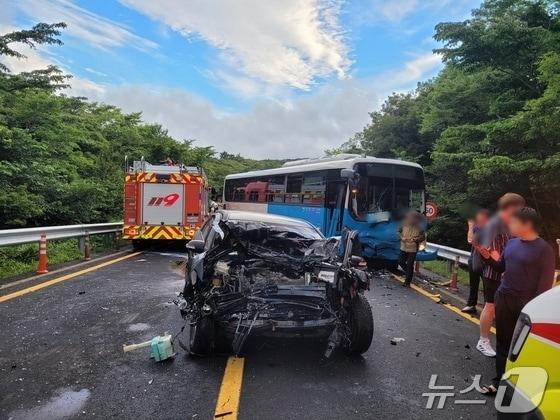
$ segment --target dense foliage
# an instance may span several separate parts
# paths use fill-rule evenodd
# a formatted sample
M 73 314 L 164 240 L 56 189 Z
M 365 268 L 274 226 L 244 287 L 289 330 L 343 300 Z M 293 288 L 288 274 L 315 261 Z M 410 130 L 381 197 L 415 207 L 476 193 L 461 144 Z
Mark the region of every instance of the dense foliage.
M 70 97 L 62 94 L 68 78 L 55 67 L 28 73 L 12 74 L 0 62 L 0 186 L 0 228 L 45 225 L 103 222 L 122 219 L 122 196 L 124 156 L 128 155 L 129 159 L 138 159 L 143 155 L 148 162 L 156 163 L 170 157 L 185 164 L 203 166 L 207 172 L 212 186 L 219 192 L 225 175 L 229 173 L 278 166 L 280 161 L 256 161 L 225 153 L 217 155 L 211 147 L 196 147 L 191 140 L 176 141 L 160 125 L 143 123 L 139 113 L 125 114 L 114 106 L 92 103 L 83 98 Z M 65 24 L 46 25 L 40 24 L 30 30 L 14 32 L 0 37 L 0 55 L 10 55 L 25 58 L 9 46 L 15 42 L 24 42 L 32 46 L 39 43 L 57 44 L 58 29 Z
M 544 217 L 543 234 L 550 239 L 560 237 L 560 180 L 557 175 L 560 169 L 560 4 L 553 0 L 486 0 L 467 21 L 442 23 L 436 26 L 435 39 L 444 45 L 436 51 L 442 55 L 445 67 L 433 80 L 419 85 L 413 93 L 391 95 L 379 111 L 371 113 L 371 123 L 343 146 L 340 150 L 358 151 L 381 157 L 398 157 L 419 162 L 427 168 L 429 197 L 441 207 L 441 217 L 432 224 L 431 239 L 456 245 L 464 244 L 464 221 L 475 206 L 493 207 L 497 198 L 506 191 L 520 192 Z

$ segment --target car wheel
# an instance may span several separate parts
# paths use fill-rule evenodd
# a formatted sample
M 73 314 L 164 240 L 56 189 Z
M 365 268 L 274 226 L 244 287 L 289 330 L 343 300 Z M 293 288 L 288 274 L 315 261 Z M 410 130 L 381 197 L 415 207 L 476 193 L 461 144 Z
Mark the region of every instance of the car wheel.
M 190 324 L 189 341 L 189 351 L 191 355 L 205 356 L 209 354 L 212 350 L 215 332 L 215 327 L 213 319 L 207 316 L 202 316 L 197 321 Z
M 370 304 L 364 296 L 359 293 L 351 302 L 348 312 L 348 324 L 350 331 L 350 343 L 348 347 L 349 352 L 353 354 L 361 354 L 367 351 L 371 344 L 373 336 L 374 326 L 373 316 Z

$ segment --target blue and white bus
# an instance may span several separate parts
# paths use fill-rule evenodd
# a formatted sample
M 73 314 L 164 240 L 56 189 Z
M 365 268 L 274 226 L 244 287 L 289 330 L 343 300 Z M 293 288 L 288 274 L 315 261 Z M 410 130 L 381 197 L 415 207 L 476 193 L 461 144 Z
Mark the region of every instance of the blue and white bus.
M 308 221 L 320 229 L 327 237 L 339 235 L 344 227 L 358 231 L 364 254 L 368 259 L 395 264 L 399 255 L 398 225 L 403 215 L 412 209 L 425 213 L 424 175 L 422 167 L 415 163 L 398 160 L 377 158 L 351 154 L 344 154 L 325 158 L 300 160 L 288 162 L 279 168 L 228 175 L 225 179 L 223 200 L 226 209 L 262 212 L 300 218 Z M 419 252 L 418 260 L 433 259 L 436 255 L 426 252 Z

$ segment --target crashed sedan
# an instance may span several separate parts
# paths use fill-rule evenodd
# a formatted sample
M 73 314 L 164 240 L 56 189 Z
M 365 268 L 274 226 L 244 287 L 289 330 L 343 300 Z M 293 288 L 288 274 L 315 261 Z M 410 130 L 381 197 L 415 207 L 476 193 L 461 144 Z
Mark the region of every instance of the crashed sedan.
M 194 239 L 187 244 L 188 254 L 185 287 L 177 302 L 182 315 L 190 327 L 188 344 L 183 344 L 193 355 L 206 355 L 217 349 L 240 353 L 248 335 L 297 336 L 327 337 L 325 355 L 330 356 L 335 348 L 340 347 L 354 354 L 361 354 L 370 347 L 374 328 L 371 308 L 363 293 L 369 286 L 368 274 L 364 270 L 356 232 L 348 231 L 340 238 L 327 239 L 312 225 L 302 220 L 267 214 L 224 210 L 213 214 Z

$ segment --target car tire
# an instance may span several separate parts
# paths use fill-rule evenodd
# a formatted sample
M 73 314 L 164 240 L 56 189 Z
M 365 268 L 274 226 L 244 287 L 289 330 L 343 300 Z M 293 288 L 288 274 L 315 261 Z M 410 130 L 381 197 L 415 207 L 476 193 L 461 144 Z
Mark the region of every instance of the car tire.
M 202 316 L 197 321 L 190 324 L 189 337 L 189 351 L 190 355 L 203 356 L 210 354 L 213 348 L 215 332 L 214 320 L 208 316 Z
M 373 316 L 370 304 L 362 294 L 358 294 L 352 301 L 348 310 L 348 324 L 350 331 L 350 343 L 347 350 L 352 354 L 361 354 L 367 351 L 371 344 L 373 337 L 374 325 Z

